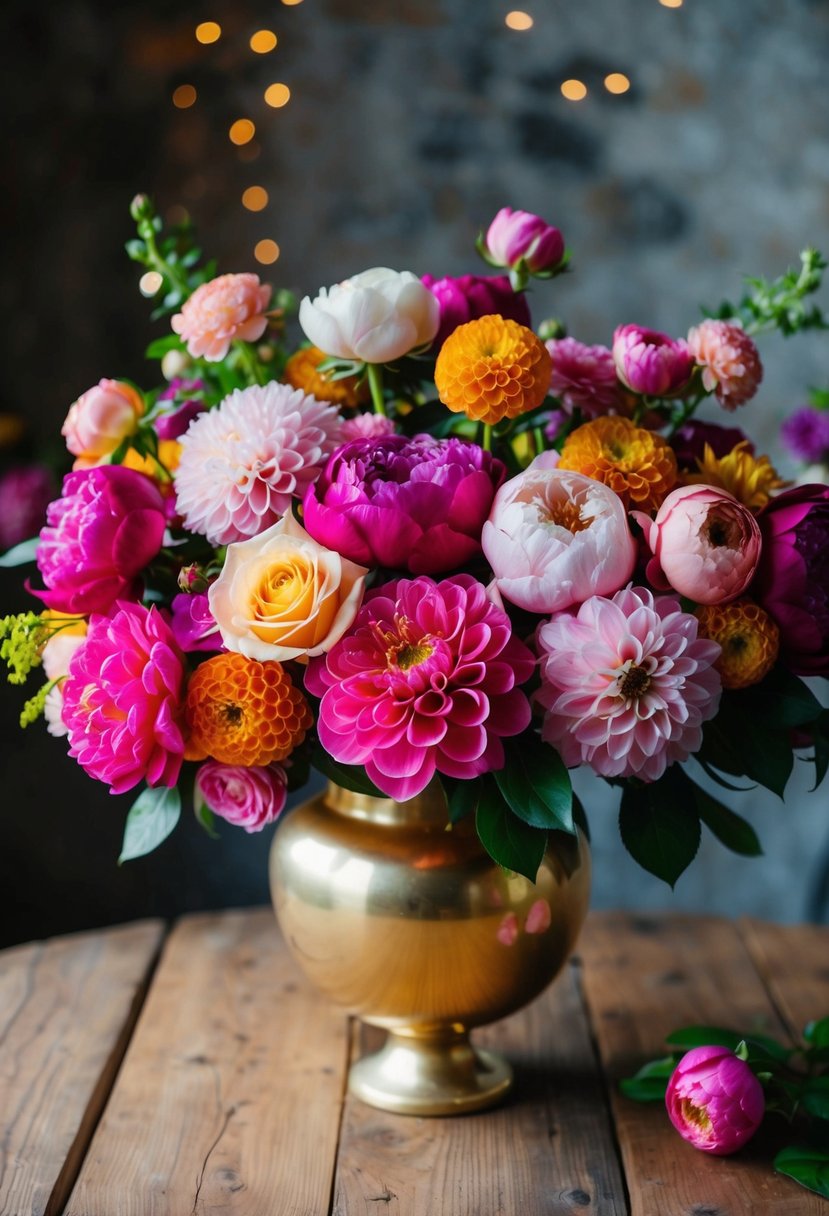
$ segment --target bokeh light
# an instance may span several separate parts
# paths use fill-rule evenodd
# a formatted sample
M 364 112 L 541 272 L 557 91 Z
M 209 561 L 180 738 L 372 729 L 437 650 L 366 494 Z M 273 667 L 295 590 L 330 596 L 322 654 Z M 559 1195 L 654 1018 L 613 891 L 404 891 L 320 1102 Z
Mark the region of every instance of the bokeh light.
M 291 93 L 289 87 L 283 83 L 277 82 L 268 86 L 264 94 L 264 99 L 267 104 L 274 108 L 279 108 L 287 104 L 290 99 Z
M 573 101 L 578 101 L 583 99 L 587 94 L 587 88 L 582 81 L 575 79 L 567 79 L 560 86 L 562 95 L 568 100 Z
M 254 185 L 245 189 L 242 195 L 242 204 L 248 210 L 256 212 L 263 210 L 268 205 L 269 197 L 267 192 L 263 187 Z
M 250 119 L 239 119 L 234 121 L 229 130 L 229 137 L 232 143 L 239 145 L 247 144 L 252 140 L 255 134 L 255 125 Z
M 533 28 L 534 20 L 530 14 L 521 10 L 513 10 L 508 12 L 505 18 L 505 23 L 508 28 L 519 31 L 525 31 Z
M 618 95 L 626 93 L 630 88 L 630 80 L 624 73 L 615 72 L 607 75 L 604 80 L 604 85 L 608 92 Z
M 175 89 L 172 95 L 172 101 L 175 107 L 182 109 L 190 108 L 195 102 L 197 98 L 197 92 L 194 86 L 190 84 L 182 84 Z
M 280 249 L 277 243 L 271 239 L 263 239 L 258 241 L 254 249 L 254 256 L 256 260 L 262 264 L 267 265 L 273 264 L 278 258 L 280 254 Z
M 273 50 L 277 45 L 278 40 L 276 35 L 272 31 L 263 29 L 256 32 L 250 37 L 250 46 L 253 51 L 259 54 L 266 54 Z
M 667 8 L 680 8 L 683 4 L 683 0 L 659 0 L 661 5 Z
M 208 44 L 216 42 L 221 37 L 221 27 L 217 22 L 210 21 L 200 23 L 196 28 L 195 35 L 197 40 L 203 44 Z
M 160 290 L 163 284 L 163 275 L 157 271 L 153 270 L 147 272 L 142 275 L 139 281 L 139 289 L 142 295 L 146 297 L 152 297 Z

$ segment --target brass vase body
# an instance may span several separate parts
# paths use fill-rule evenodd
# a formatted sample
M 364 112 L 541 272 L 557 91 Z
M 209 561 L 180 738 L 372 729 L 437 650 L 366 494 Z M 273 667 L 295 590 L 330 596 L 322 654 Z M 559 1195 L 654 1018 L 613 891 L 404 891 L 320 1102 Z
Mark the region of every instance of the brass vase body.
M 469 819 L 447 830 L 447 806 L 440 786 L 434 782 L 420 796 L 405 803 L 359 795 L 330 784 L 325 793 L 288 813 L 275 834 L 270 857 L 271 890 L 277 917 L 289 948 L 311 981 L 328 997 L 362 1019 L 391 1032 L 383 1051 L 358 1061 L 351 1070 L 350 1089 L 370 1104 L 399 1113 L 442 1114 L 478 1109 L 499 1100 L 512 1082 L 510 1066 L 492 1054 L 474 1051 L 468 1039 L 468 1030 L 514 1012 L 539 994 L 560 970 L 575 942 L 587 910 L 591 875 L 586 840 L 553 833 L 535 884 L 497 865 L 485 852 Z

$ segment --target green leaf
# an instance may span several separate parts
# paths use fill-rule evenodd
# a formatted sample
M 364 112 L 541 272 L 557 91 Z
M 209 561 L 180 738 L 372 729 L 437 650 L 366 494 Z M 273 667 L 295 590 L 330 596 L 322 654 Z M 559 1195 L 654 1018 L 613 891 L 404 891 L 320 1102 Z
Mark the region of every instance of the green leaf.
M 776 1156 L 773 1163 L 775 1170 L 791 1178 L 798 1183 L 824 1197 L 829 1199 L 829 1151 L 813 1147 L 793 1145 L 783 1149 Z
M 492 773 L 502 795 L 516 816 L 532 827 L 542 829 L 561 830 L 575 835 L 572 808 L 572 788 L 568 772 L 556 750 L 540 740 L 534 732 L 528 731 L 517 738 L 505 741 L 506 762 L 504 768 Z
M 588 842 L 591 841 L 589 822 L 584 807 L 577 795 L 573 793 L 573 823 L 581 830 Z
M 730 809 L 724 806 L 706 791 L 694 784 L 694 794 L 697 811 L 702 821 L 723 845 L 735 853 L 745 856 L 755 856 L 762 855 L 762 849 L 758 838 L 753 828 L 747 821 Z
M 203 799 L 199 799 L 194 806 L 195 817 L 197 821 L 211 839 L 219 839 L 219 835 L 215 830 L 215 818 L 213 813 L 206 804 Z
M 804 1039 L 812 1046 L 816 1048 L 824 1048 L 829 1047 L 829 1016 L 819 1020 L 809 1022 L 804 1029 Z
M 755 708 L 752 700 L 734 692 L 726 692 L 722 697 L 719 713 L 703 727 L 703 745 L 699 755 L 700 760 L 732 775 L 745 775 L 782 797 L 793 766 L 793 756 L 788 729 L 768 729 Z
M 145 357 L 154 359 L 161 358 L 170 350 L 184 350 L 184 345 L 180 337 L 174 333 L 155 340 L 145 349 Z
M 673 887 L 680 876 L 696 856 L 700 840 L 700 822 L 693 795 L 691 783 L 680 768 L 674 764 L 658 782 L 634 787 L 627 782 L 623 791 L 619 814 L 619 828 L 624 845 L 641 866 Z
M 744 1041 L 749 1049 L 749 1057 L 753 1060 L 771 1060 L 777 1063 L 786 1063 L 792 1055 L 791 1050 L 770 1037 L 760 1034 L 741 1034 L 725 1028 L 701 1025 L 682 1028 L 667 1035 L 666 1042 L 686 1050 L 699 1046 L 722 1046 L 734 1052 Z
M 455 779 L 442 774 L 440 778 L 446 795 L 449 812 L 449 822 L 455 824 L 468 815 L 476 811 L 481 796 L 481 781 L 477 777 L 470 780 Z
M 801 1096 L 802 1106 L 812 1115 L 823 1120 L 829 1120 L 829 1076 L 812 1077 L 802 1089 Z
M 813 732 L 814 759 L 815 769 L 815 784 L 812 788 L 816 790 L 821 784 L 824 779 L 829 768 L 829 710 L 824 710 L 814 725 Z
M 800 678 L 781 667 L 775 667 L 762 681 L 749 689 L 731 694 L 739 712 L 743 712 L 760 721 L 764 728 L 783 730 L 815 721 L 822 713 L 822 706 L 808 687 Z
M 494 781 L 483 779 L 482 791 L 476 814 L 476 826 L 479 837 L 490 856 L 505 868 L 523 875 L 534 883 L 544 854 L 547 841 L 547 833 L 531 826 L 516 817 L 505 803 Z
M 133 805 L 127 816 L 121 853 L 118 860 L 119 864 L 147 854 L 160 845 L 172 832 L 180 818 L 181 800 L 178 788 L 157 787 L 145 789 Z
M 313 749 L 311 757 L 311 763 L 314 768 L 329 780 L 353 792 L 367 796 L 382 798 L 388 797 L 375 786 L 367 776 L 364 769 L 355 766 L 343 764 L 333 759 L 318 743 Z
M 619 1083 L 620 1090 L 627 1097 L 635 1101 L 646 1102 L 664 1101 L 668 1081 L 676 1067 L 677 1058 L 673 1055 L 646 1063 L 633 1077 L 622 1079 Z
M 37 549 L 39 544 L 39 537 L 34 537 L 15 545 L 0 556 L 0 567 L 10 568 L 34 562 L 36 558 Z

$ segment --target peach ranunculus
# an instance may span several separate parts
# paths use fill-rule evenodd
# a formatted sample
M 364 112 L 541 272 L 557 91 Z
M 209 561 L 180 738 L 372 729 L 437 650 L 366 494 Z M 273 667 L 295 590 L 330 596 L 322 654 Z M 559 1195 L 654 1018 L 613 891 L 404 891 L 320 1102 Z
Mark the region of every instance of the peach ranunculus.
M 194 358 L 203 358 L 208 362 L 219 362 L 225 358 L 232 342 L 237 339 L 253 343 L 262 336 L 267 326 L 266 310 L 271 296 L 271 287 L 260 283 L 258 275 L 251 273 L 221 275 L 199 286 L 182 306 L 182 310 L 171 318 L 171 328 L 185 340 L 188 352 Z
M 69 450 L 75 457 L 74 469 L 90 467 L 105 462 L 124 440 L 135 432 L 139 419 L 145 412 L 143 396 L 128 383 L 110 379 L 102 379 L 98 384 L 85 392 L 73 403 L 61 428 Z
M 275 525 L 250 540 L 229 544 L 221 576 L 208 588 L 209 605 L 226 648 L 258 661 L 283 660 L 325 654 L 352 624 L 362 601 L 367 570 L 314 541 L 288 511 Z

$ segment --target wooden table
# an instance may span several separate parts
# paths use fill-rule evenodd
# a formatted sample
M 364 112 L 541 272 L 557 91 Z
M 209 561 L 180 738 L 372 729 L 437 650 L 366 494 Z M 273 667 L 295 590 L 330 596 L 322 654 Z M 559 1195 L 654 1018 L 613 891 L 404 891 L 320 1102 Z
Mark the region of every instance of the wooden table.
M 526 1010 L 478 1033 L 478 1042 L 497 1046 L 513 1061 L 517 1076 L 516 1094 L 502 1108 L 474 1116 L 439 1119 L 402 1118 L 373 1110 L 344 1095 L 347 1060 L 361 1049 L 361 1032 L 306 985 L 277 934 L 270 909 L 189 916 L 171 928 L 148 921 L 19 947 L 0 953 L 0 1214 L 63 1213 L 73 1216 L 184 1216 L 189 1213 L 260 1216 L 530 1216 L 597 1213 L 642 1216 L 828 1216 L 829 1204 L 769 1169 L 773 1142 L 757 1138 L 735 1158 L 707 1158 L 679 1140 L 659 1105 L 640 1106 L 619 1095 L 615 1081 L 661 1051 L 667 1031 L 698 1021 L 792 1037 L 808 1019 L 829 1013 L 829 928 L 780 926 L 705 918 L 593 914 L 580 942 L 578 956 L 554 985 Z

